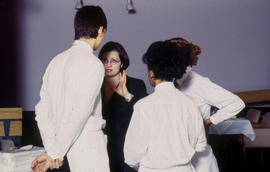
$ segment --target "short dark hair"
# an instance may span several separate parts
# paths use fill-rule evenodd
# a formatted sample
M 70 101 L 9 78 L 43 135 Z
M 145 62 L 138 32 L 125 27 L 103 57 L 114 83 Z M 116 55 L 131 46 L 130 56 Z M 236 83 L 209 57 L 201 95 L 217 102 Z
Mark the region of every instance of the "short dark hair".
M 105 15 L 101 7 L 97 6 L 85 6 L 81 8 L 77 11 L 77 12 L 74 19 L 75 39 L 76 40 L 83 37 L 88 38 L 96 38 L 98 35 L 98 31 L 101 26 L 106 30 L 107 28 L 107 20 Z
M 169 81 L 173 81 L 173 79 L 178 79 L 182 77 L 185 72 L 186 68 L 188 65 L 186 54 L 189 50 L 189 49 L 182 48 L 171 42 L 167 41 L 159 41 L 152 43 L 143 56 L 143 62 L 148 65 L 148 69 L 153 71 L 155 78 L 163 79 L 164 80 Z
M 114 50 L 118 52 L 121 62 L 123 66 L 122 65 L 122 70 L 124 70 L 128 68 L 129 64 L 129 58 L 127 53 L 123 46 L 120 43 L 111 41 L 109 42 L 107 42 L 102 48 L 99 53 L 99 56 L 98 56 L 100 60 L 104 59 L 107 53 L 111 51 L 115 51 Z

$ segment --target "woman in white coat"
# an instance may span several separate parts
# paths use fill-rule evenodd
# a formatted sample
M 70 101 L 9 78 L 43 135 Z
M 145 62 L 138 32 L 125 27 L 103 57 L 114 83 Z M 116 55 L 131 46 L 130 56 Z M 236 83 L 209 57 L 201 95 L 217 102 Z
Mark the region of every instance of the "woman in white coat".
M 212 82 L 207 78 L 202 76 L 195 72 L 191 70 L 192 66 L 197 65 L 198 56 L 201 52 L 200 47 L 189 42 L 182 38 L 173 38 L 168 41 L 176 43 L 180 47 L 190 47 L 191 52 L 189 53 L 188 66 L 184 75 L 181 79 L 176 80 L 176 84 L 180 91 L 192 97 L 197 103 L 200 109 L 201 114 L 204 120 L 205 126 L 207 131 L 210 124 L 215 125 L 225 120 L 233 117 L 241 111 L 245 106 L 243 102 L 238 96 Z M 217 163 L 214 155 L 210 146 L 208 145 L 204 152 L 197 152 L 192 160 L 192 164 L 193 164 L 197 172 L 217 172 L 219 171 Z M 211 116 L 211 107 L 215 107 L 219 109 Z M 220 128 L 216 128 L 217 130 Z
M 143 61 L 148 67 L 148 78 L 151 85 L 155 87 L 154 92 L 148 96 L 138 101 L 134 106 L 134 110 L 126 136 L 124 149 L 125 161 L 128 165 L 134 168 L 138 168 L 140 172 L 194 172 L 191 160 L 196 151 L 203 151 L 206 146 L 206 139 L 204 130 L 203 121 L 198 108 L 195 102 L 176 88 L 173 83 L 174 78 L 181 78 L 185 71 L 186 67 L 186 63 L 184 60 L 184 49 L 178 47 L 174 44 L 169 42 L 163 42 L 159 41 L 152 44 L 143 57 Z

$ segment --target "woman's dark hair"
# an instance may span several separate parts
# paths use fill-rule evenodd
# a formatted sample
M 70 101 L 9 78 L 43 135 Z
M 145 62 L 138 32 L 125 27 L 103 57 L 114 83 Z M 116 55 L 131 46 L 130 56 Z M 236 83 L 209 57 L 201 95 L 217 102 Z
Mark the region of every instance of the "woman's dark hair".
M 111 42 L 107 42 L 102 48 L 99 53 L 99 56 L 98 56 L 100 60 L 104 59 L 107 53 L 111 51 L 117 51 L 119 55 L 121 62 L 123 66 L 122 66 L 121 70 L 124 70 L 128 68 L 129 64 L 129 59 L 128 54 L 127 54 L 125 49 L 124 48 L 120 43 L 116 42 L 109 41 Z
M 85 6 L 81 8 L 77 11 L 77 12 L 74 19 L 75 39 L 76 40 L 83 37 L 88 38 L 96 38 L 98 35 L 98 31 L 101 26 L 106 30 L 107 28 L 107 20 L 105 15 L 101 7 L 97 6 Z
M 182 77 L 185 72 L 186 68 L 188 65 L 186 54 L 191 51 L 190 50 L 188 46 L 188 48 L 183 48 L 179 47 L 174 43 L 167 41 L 159 41 L 151 44 L 147 51 L 143 56 L 143 62 L 148 65 L 148 69 L 153 71 L 155 78 L 163 79 L 164 80 L 169 81 L 173 81 L 173 79 L 178 79 Z
M 190 47 L 191 51 L 189 54 L 188 63 L 192 66 L 197 63 L 198 58 L 197 56 L 201 54 L 201 48 L 197 45 L 190 42 L 189 42 L 183 38 L 179 37 L 174 37 L 176 38 L 172 38 L 168 40 L 167 41 L 175 43 L 176 45 L 183 48 L 187 48 Z

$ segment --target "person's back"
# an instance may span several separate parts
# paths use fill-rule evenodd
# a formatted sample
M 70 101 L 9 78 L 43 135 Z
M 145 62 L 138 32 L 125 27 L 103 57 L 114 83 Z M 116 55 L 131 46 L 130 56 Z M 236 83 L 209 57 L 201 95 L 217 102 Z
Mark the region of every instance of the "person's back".
M 229 91 L 214 83 L 209 79 L 193 71 L 192 72 L 192 67 L 197 65 L 198 57 L 201 53 L 201 49 L 198 45 L 191 43 L 186 40 L 182 38 L 172 38 L 167 41 L 175 43 L 178 46 L 184 48 L 188 48 L 186 59 L 188 67 L 187 67 L 185 75 L 180 79 L 176 79 L 175 82 L 178 88 L 184 93 L 192 97 L 197 102 L 206 125 L 210 125 L 212 123 L 216 125 L 217 124 L 238 114 L 245 106 L 242 100 L 237 96 Z M 210 110 L 211 106 L 215 107 L 219 109 L 215 114 L 210 117 Z
M 126 137 L 124 150 L 125 158 L 125 162 L 129 165 L 133 167 L 139 166 L 139 172 L 174 172 L 178 171 L 189 172 L 193 171 L 191 160 L 196 151 L 203 151 L 206 146 L 206 141 L 202 117 L 199 112 L 198 108 L 193 100 L 179 91 L 174 85 L 172 81 L 175 77 L 181 78 L 186 68 L 182 59 L 182 49 L 178 49 L 176 45 L 167 42 L 156 42 L 150 46 L 143 58 L 144 62 L 148 65 L 148 77 L 151 85 L 155 87 L 155 92 L 137 102 L 134 106 L 134 110 Z M 182 65 L 182 68 L 178 69 L 178 65 Z
M 184 79 L 185 79 L 181 85 L 179 83 L 178 87 L 183 93 L 193 98 L 196 102 L 198 105 L 203 119 L 208 119 L 210 116 L 210 110 L 211 106 L 208 104 L 206 104 L 206 101 L 202 95 L 205 94 L 198 88 L 203 87 L 208 90 L 208 87 L 203 84 L 209 82 L 209 79 L 204 77 L 193 71 L 189 71 Z
M 50 63 L 48 67 L 44 76 L 44 85 L 46 88 L 47 93 L 47 97 L 51 103 L 48 104 L 50 112 L 49 111 L 48 116 L 54 124 L 56 126 L 60 126 L 56 123 L 59 123 L 68 118 L 68 112 L 72 110 L 72 106 L 75 101 L 76 103 L 76 98 L 74 95 L 78 90 L 78 86 L 82 87 L 79 84 L 80 78 L 77 78 L 82 74 L 85 79 L 92 77 L 98 73 L 104 73 L 103 65 L 93 54 L 92 50 L 89 45 L 81 41 L 76 40 L 73 44 L 71 48 L 56 56 Z M 99 114 L 101 120 L 102 118 L 101 113 L 93 113 L 93 115 Z M 101 111 L 100 104 L 96 107 Z M 93 73 L 90 73 L 89 68 L 92 68 Z M 66 83 L 71 80 L 75 82 L 72 83 Z M 100 85 L 100 83 L 96 83 L 94 84 Z M 59 129 L 55 128 L 55 132 Z M 63 114 L 60 116 L 56 114 Z M 67 99 L 64 97 L 70 97 Z
M 176 82 L 177 87 L 185 94 L 193 98 L 198 105 L 202 116 L 204 120 L 206 131 L 208 131 L 209 124 L 215 124 L 213 126 L 220 134 L 224 129 L 223 127 L 219 127 L 215 125 L 238 114 L 245 106 L 243 102 L 240 98 L 229 91 L 212 82 L 211 80 L 193 71 L 192 70 L 192 66 L 197 65 L 198 55 L 202 52 L 199 46 L 191 43 L 182 38 L 173 38 L 168 41 L 175 43 L 178 47 L 190 47 L 189 56 L 187 56 L 188 66 L 185 74 L 181 79 L 177 79 Z M 219 171 L 216 159 L 210 146 L 208 144 L 205 151 L 196 153 L 193 159 L 192 158 L 192 162 L 197 172 L 206 172 L 204 171 L 213 172 L 217 172 Z M 218 109 L 214 114 L 211 114 L 211 107 L 214 107 Z
M 36 114 L 36 118 L 46 153 L 41 155 L 34 160 L 31 167 L 35 171 L 45 171 L 49 168 L 59 168 L 63 162 L 63 157 L 67 155 L 71 171 L 95 171 L 97 168 L 99 172 L 109 172 L 109 167 L 106 147 L 106 143 L 102 129 L 106 122 L 102 119 L 101 106 L 101 100 L 100 89 L 102 85 L 104 74 L 104 69 L 102 64 L 93 53 L 99 46 L 103 40 L 107 25 L 107 19 L 102 9 L 97 6 L 84 6 L 76 13 L 74 21 L 75 33 L 75 40 L 71 48 L 56 56 L 50 63 L 47 68 L 43 78 L 43 82 L 40 93 L 40 102 L 35 106 Z
M 194 102 L 188 97 L 183 94 L 178 90 L 174 86 L 171 82 L 165 82 L 156 86 L 154 93 L 142 99 L 137 103 L 135 104 L 134 111 L 138 109 L 142 112 L 141 117 L 143 122 L 142 129 L 145 134 L 147 142 L 147 152 L 141 160 L 140 165 L 151 168 L 158 169 L 164 169 L 179 165 L 187 164 L 191 159 L 195 151 L 202 151 L 207 143 L 203 137 L 204 129 L 202 123 L 202 119 L 198 111 L 198 108 Z M 139 141 L 135 138 L 131 138 L 135 142 Z M 134 125 L 137 123 L 132 123 L 130 125 Z
M 194 71 L 190 71 L 184 82 L 179 87 L 180 90 L 194 99 L 198 105 L 202 116 L 204 120 L 210 119 L 213 124 L 217 124 L 238 114 L 245 106 L 242 100 L 236 95 L 218 85 L 214 83 L 208 78 L 200 75 Z M 219 109 L 216 113 L 211 116 L 211 106 L 215 107 Z

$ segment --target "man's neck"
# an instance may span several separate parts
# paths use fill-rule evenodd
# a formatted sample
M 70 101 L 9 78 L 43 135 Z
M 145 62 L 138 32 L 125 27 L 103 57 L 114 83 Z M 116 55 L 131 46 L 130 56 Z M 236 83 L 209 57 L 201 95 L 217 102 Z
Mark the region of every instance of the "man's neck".
M 78 40 L 85 42 L 90 45 L 93 50 L 94 50 L 94 46 L 96 41 L 96 39 L 90 38 L 86 38 L 83 37 L 78 39 Z

